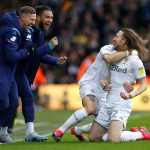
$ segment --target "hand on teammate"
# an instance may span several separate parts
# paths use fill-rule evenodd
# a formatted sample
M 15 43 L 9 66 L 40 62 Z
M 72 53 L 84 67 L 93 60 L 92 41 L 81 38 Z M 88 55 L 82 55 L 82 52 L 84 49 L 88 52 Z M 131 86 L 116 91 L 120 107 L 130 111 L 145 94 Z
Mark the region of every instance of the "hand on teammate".
M 134 89 L 134 83 L 126 83 L 126 81 L 123 85 L 123 86 L 127 93 L 129 93 L 133 91 Z
M 129 93 L 127 93 L 121 92 L 120 95 L 124 100 L 132 99 L 132 95 Z
M 104 91 L 108 91 L 112 88 L 111 87 L 107 80 L 101 80 L 100 83 Z

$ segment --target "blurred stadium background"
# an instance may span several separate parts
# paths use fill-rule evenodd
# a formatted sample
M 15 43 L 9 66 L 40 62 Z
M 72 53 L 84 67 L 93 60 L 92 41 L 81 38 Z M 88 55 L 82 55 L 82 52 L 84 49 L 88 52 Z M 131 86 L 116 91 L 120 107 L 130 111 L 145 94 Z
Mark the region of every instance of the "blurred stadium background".
M 51 54 L 56 57 L 67 56 L 68 60 L 67 64 L 59 67 L 42 64 L 39 70 L 32 88 L 35 96 L 36 114 L 36 127 L 40 133 L 44 134 L 52 132 L 55 129 L 72 113 L 72 109 L 76 109 L 81 107 L 81 104 L 77 82 L 81 77 L 82 75 L 93 61 L 101 46 L 110 43 L 113 36 L 120 28 L 124 27 L 133 28 L 142 36 L 145 41 L 147 48 L 150 49 L 150 0 L 28 0 L 24 1 L 20 0 L 0 0 L 0 17 L 4 13 L 11 10 L 18 9 L 22 6 L 27 5 L 33 6 L 42 5 L 47 5 L 52 8 L 54 15 L 54 20 L 51 28 L 47 34 L 47 40 L 54 36 L 57 36 L 59 40 L 59 45 Z M 150 122 L 146 122 L 150 116 L 150 87 L 146 92 L 140 96 L 134 99 L 133 110 L 138 112 L 133 113 L 129 122 L 129 126 L 134 125 L 146 124 L 150 130 Z M 19 125 L 23 123 L 21 113 L 19 113 L 14 130 L 13 134 L 16 139 L 24 137 L 24 127 Z M 146 70 L 148 82 L 150 85 L 150 61 L 144 63 Z M 142 121 L 131 118 L 143 118 Z

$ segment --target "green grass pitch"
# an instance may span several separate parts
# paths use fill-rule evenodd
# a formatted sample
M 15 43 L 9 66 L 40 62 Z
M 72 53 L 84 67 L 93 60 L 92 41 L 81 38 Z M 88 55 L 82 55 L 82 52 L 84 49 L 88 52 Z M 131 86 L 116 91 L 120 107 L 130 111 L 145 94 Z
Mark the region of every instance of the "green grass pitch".
M 75 137 L 70 134 L 70 128 L 67 132 L 63 137 L 61 141 L 62 142 L 56 143 L 51 137 L 51 133 L 61 125 L 74 111 L 47 111 L 45 110 L 40 112 L 36 112 L 35 125 L 36 132 L 43 135 L 47 135 L 50 139 L 46 142 L 42 143 L 26 143 L 24 142 L 25 132 L 25 126 L 23 123 L 23 119 L 21 113 L 19 113 L 15 124 L 14 131 L 12 135 L 13 139 L 17 140 L 17 142 L 13 144 L 0 144 L 0 150 L 146 150 L 150 149 L 150 141 L 138 141 L 132 142 L 112 143 L 106 143 L 98 142 L 94 143 L 86 142 L 79 142 Z M 145 125 L 150 131 L 150 112 L 133 112 L 131 115 L 127 125 L 127 129 L 130 129 L 130 127 L 135 126 L 140 127 L 138 126 Z M 79 125 L 91 122 L 93 119 L 93 117 L 89 117 L 88 119 L 84 120 L 85 121 L 79 124 Z

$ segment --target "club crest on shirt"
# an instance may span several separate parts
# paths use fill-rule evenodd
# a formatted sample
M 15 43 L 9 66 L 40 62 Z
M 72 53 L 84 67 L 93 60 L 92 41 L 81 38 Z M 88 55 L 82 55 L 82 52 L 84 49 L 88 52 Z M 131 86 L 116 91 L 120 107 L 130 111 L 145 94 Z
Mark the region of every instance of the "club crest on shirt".
M 11 42 L 15 42 L 16 38 L 15 36 L 12 36 L 10 39 Z
M 26 37 L 27 40 L 31 39 L 31 35 L 29 33 Z

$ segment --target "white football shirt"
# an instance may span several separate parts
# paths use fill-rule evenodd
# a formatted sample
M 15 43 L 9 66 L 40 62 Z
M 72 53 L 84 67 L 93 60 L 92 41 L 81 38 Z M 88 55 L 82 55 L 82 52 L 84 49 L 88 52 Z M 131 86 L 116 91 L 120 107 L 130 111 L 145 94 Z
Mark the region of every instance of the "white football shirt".
M 123 86 L 123 85 L 126 81 L 127 83 L 136 82 L 136 80 L 139 80 L 146 77 L 146 75 L 144 67 L 142 62 L 138 56 L 133 54 L 123 59 L 119 62 L 113 63 L 110 65 L 111 79 L 111 84 L 112 88 L 111 89 L 108 93 L 107 99 L 107 103 L 114 106 L 119 105 L 123 107 L 131 107 L 132 103 L 132 100 L 123 100 L 120 96 L 120 92 L 126 92 Z
M 106 45 L 101 48 L 99 53 L 98 53 L 96 58 L 94 62 L 90 66 L 86 72 L 79 81 L 80 86 L 82 84 L 84 84 L 89 83 L 101 89 L 100 82 L 102 80 L 109 76 L 110 71 L 109 70 L 108 64 L 103 60 L 102 56 L 105 54 L 112 54 L 113 52 L 113 45 Z

